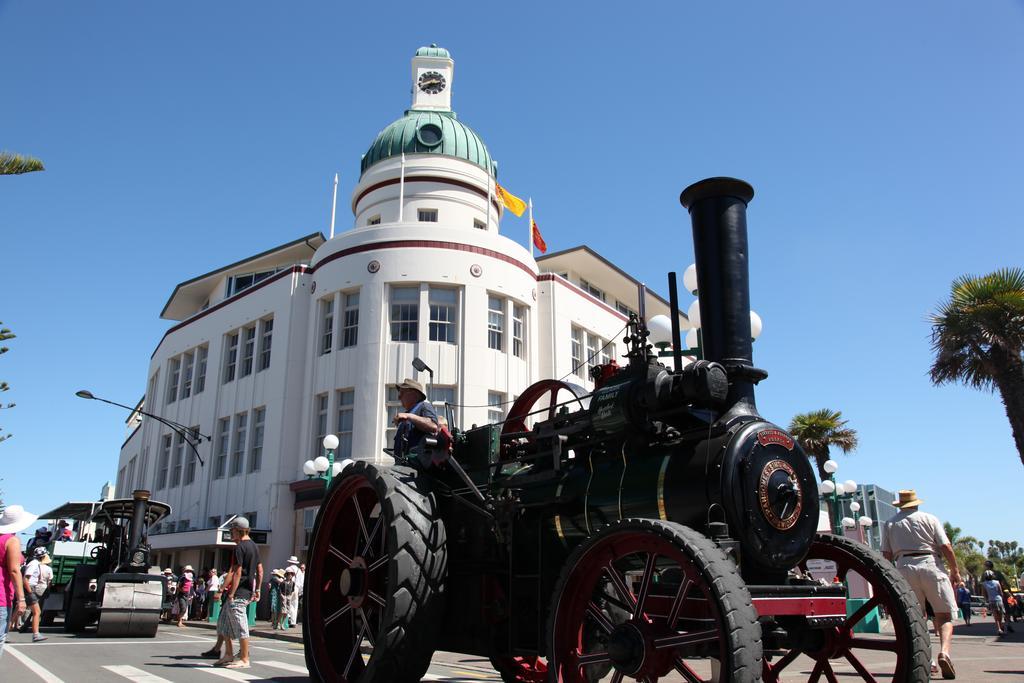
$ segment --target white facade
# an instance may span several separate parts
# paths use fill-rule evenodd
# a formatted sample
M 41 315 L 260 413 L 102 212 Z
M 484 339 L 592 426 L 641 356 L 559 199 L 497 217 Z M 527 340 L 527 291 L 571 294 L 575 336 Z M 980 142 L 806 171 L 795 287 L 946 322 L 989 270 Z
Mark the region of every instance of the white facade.
M 161 315 L 177 322 L 159 343 L 151 358 L 144 409 L 213 437 L 198 447 L 205 466 L 195 464 L 191 450 L 159 422 L 145 418 L 124 443 L 118 467 L 118 496 L 140 487 L 152 490 L 154 498 L 172 504 L 174 514 L 150 540 L 162 565 L 224 566 L 216 528 L 238 513 L 256 518 L 252 527 L 269 535 L 263 548 L 265 567 L 282 566 L 288 555 L 302 553 L 319 491 L 303 481 L 302 462 L 319 454 L 324 434 L 340 435 L 339 456 L 388 464 L 390 418 L 398 407 L 391 386 L 409 376 L 427 385 L 428 375 L 414 372 L 411 361 L 418 356 L 434 370 L 431 400 L 454 404 L 454 427 L 465 428 L 502 418 L 510 402 L 536 380 L 553 377 L 589 387 L 587 366 L 618 357 L 628 311 L 638 309 L 638 283 L 584 246 L 534 260 L 525 248 L 501 234 L 502 210 L 493 196 L 495 179 L 483 166 L 456 155 L 413 151 L 383 158 L 366 168 L 352 195 L 353 228 L 327 241 L 319 232 L 178 285 Z M 413 59 L 414 93 L 423 73 L 444 68 L 445 90 L 413 97 L 431 110 L 447 111 L 453 63 L 432 55 Z M 667 302 L 648 291 L 645 302 L 647 316 L 669 313 Z M 508 217 L 523 235 L 526 221 Z

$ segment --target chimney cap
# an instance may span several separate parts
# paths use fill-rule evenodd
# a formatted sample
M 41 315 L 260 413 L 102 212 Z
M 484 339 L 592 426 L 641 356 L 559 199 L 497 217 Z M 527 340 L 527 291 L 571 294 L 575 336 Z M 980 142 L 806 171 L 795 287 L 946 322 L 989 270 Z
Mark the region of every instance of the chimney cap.
M 752 185 L 742 180 L 729 177 L 712 177 L 697 182 L 684 189 L 680 196 L 680 203 L 689 210 L 696 202 L 710 197 L 723 196 L 732 196 L 748 204 L 755 194 Z

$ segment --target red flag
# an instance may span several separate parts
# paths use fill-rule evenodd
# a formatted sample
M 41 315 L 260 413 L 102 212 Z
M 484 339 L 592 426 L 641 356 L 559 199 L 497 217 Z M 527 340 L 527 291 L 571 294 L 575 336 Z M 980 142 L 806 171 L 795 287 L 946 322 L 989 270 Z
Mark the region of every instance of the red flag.
M 547 252 L 547 247 L 545 241 L 544 241 L 535 220 L 532 223 L 532 237 L 534 246 L 542 253 Z

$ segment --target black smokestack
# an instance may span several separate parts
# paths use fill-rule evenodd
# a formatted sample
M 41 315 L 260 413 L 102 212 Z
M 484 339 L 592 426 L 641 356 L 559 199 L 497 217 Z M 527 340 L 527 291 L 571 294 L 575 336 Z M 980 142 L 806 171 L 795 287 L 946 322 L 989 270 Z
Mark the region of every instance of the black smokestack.
M 754 195 L 754 189 L 744 181 L 726 177 L 707 178 L 689 186 L 681 193 L 680 202 L 690 212 L 697 269 L 703 355 L 704 359 L 721 363 L 726 367 L 730 380 L 730 388 L 727 401 L 733 413 L 756 413 L 753 385 L 767 374 L 753 367 L 750 316 L 749 277 L 746 213 L 747 205 Z
M 133 514 L 129 529 L 129 552 L 133 552 L 143 539 L 143 531 L 145 526 L 147 506 L 151 493 L 147 490 L 135 490 L 133 493 Z

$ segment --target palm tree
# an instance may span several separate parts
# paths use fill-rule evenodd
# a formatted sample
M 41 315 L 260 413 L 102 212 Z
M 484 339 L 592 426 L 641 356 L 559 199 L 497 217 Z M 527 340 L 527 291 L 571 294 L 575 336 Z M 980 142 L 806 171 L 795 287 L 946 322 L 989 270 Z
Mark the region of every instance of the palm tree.
M 1024 268 L 1005 268 L 980 277 L 963 276 L 953 281 L 950 299 L 940 306 L 938 312 L 930 316 L 932 324 L 932 346 L 936 357 L 929 372 L 935 386 L 951 382 L 962 382 L 974 388 L 992 391 L 999 389 L 1020 459 L 1024 463 L 1024 342 Z
M 13 175 L 45 170 L 43 162 L 38 159 L 0 150 L 0 175 Z
M 822 482 L 830 476 L 824 471 L 824 463 L 829 459 L 830 447 L 835 447 L 847 454 L 858 446 L 858 434 L 854 429 L 846 427 L 847 421 L 842 419 L 841 411 L 834 411 L 826 408 L 794 416 L 788 429 L 808 456 L 815 460 L 820 478 Z

